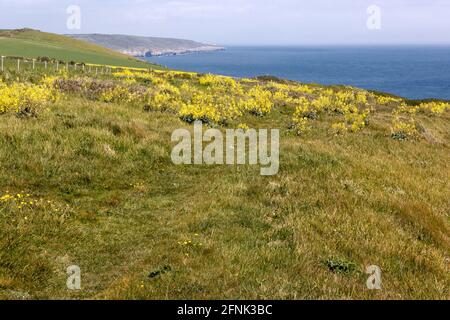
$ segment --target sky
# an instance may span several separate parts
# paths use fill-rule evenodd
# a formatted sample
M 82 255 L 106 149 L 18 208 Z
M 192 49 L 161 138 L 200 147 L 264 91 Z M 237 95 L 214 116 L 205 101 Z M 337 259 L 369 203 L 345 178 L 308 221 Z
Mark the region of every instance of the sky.
M 429 44 L 450 44 L 450 0 L 185 0 L 166 1 L 162 0 L 0 0 L 0 29 L 11 29 L 27 27 L 55 33 L 100 33 L 168 37 L 190 39 L 208 43 L 226 45 L 302 45 Z M 68 29 L 67 19 L 77 17 L 67 13 L 67 8 L 74 5 L 80 8 L 80 29 Z

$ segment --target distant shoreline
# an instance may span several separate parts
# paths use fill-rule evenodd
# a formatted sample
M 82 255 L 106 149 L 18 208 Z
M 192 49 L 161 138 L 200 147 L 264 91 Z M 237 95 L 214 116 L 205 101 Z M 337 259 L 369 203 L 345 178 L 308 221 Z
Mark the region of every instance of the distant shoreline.
M 207 47 L 202 47 L 190 49 L 174 50 L 158 52 L 148 52 L 144 55 L 141 54 L 132 56 L 139 58 L 160 57 L 175 56 L 194 54 L 199 53 L 205 53 L 214 52 L 225 51 L 226 49 L 225 47 L 205 46 Z

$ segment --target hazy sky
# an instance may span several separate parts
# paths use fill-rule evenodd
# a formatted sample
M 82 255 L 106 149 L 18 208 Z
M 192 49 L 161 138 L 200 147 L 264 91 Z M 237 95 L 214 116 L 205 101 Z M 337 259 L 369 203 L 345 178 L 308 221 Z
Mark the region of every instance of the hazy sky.
M 184 38 L 219 44 L 291 44 L 295 45 L 310 44 L 393 44 L 438 43 L 450 44 L 450 0 L 205 0 L 178 0 L 172 1 L 152 0 L 0 0 L 0 29 L 28 27 L 58 33 L 113 33 Z M 78 5 L 81 10 L 81 30 L 68 30 L 66 21 L 69 16 L 66 12 L 69 5 Z M 372 5 L 377 5 L 381 10 L 381 30 L 370 30 L 367 26 L 368 15 L 367 8 Z

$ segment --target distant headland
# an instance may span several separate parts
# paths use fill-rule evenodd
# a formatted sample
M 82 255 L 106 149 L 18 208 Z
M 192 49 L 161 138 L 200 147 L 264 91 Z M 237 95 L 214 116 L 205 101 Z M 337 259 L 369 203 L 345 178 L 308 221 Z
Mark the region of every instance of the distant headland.
M 76 39 L 85 41 L 111 49 L 125 54 L 137 57 L 148 57 L 155 56 L 176 55 L 203 52 L 208 52 L 225 50 L 225 48 L 216 45 L 200 43 L 195 41 L 189 40 L 169 38 L 149 37 L 122 35 L 94 34 L 75 34 L 71 35 L 66 35 Z

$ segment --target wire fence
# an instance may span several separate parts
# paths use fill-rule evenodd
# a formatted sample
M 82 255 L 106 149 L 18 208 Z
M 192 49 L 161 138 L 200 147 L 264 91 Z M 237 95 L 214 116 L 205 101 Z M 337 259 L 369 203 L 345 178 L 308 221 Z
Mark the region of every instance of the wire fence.
M 41 71 L 45 70 L 58 72 L 63 70 L 99 74 L 110 74 L 113 68 L 115 70 L 120 70 L 127 69 L 124 67 L 114 67 L 103 65 L 88 64 L 84 63 L 70 62 L 66 62 L 55 59 L 44 58 L 34 59 L 30 59 L 18 57 L 15 57 L 0 55 L 0 72 L 13 71 L 19 72 L 24 71 Z

